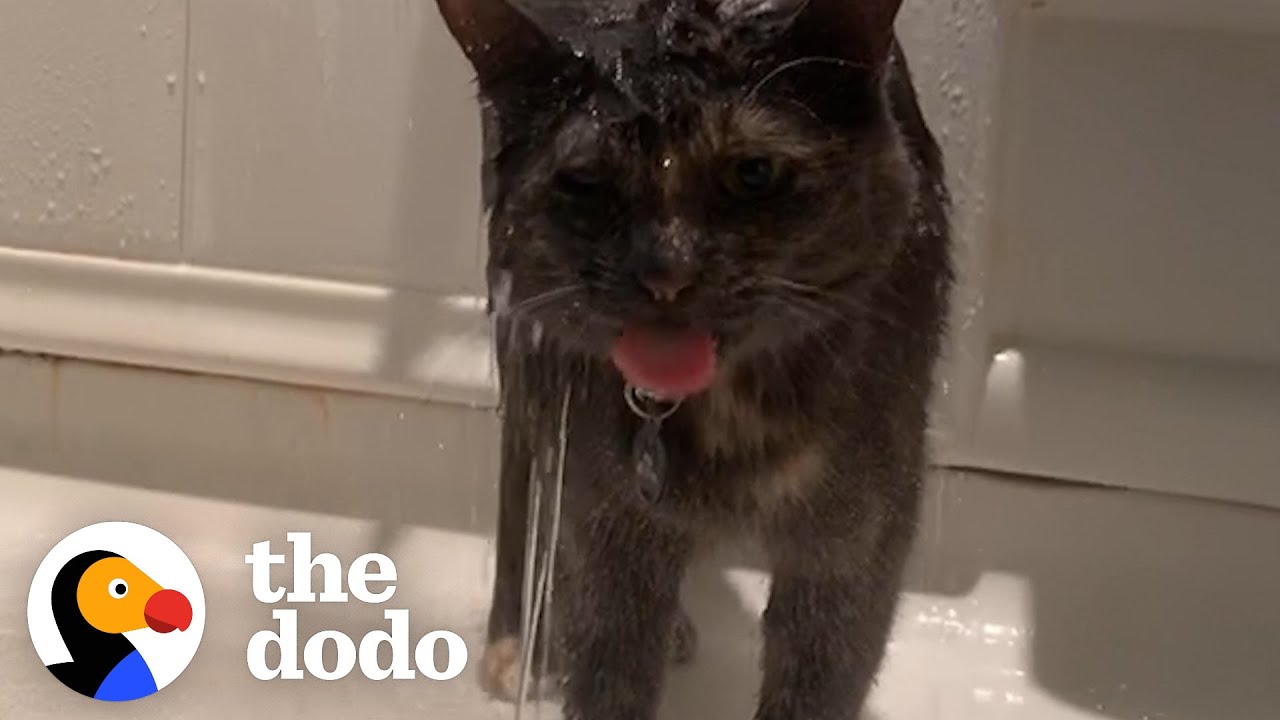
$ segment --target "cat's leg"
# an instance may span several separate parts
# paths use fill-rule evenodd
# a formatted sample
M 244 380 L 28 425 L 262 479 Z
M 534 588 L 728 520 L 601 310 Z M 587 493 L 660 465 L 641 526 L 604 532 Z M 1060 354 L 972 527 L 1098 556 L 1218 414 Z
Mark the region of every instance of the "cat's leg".
M 522 650 L 521 639 L 525 564 L 528 545 L 528 526 L 530 498 L 530 472 L 535 459 L 533 450 L 536 434 L 518 420 L 523 417 L 521 395 L 514 393 L 503 422 L 496 548 L 496 565 L 486 643 L 480 674 L 482 686 L 497 698 L 513 702 L 519 699 Z M 535 661 L 529 693 L 536 697 L 552 694 L 565 671 L 565 640 L 563 631 L 555 630 L 556 638 L 538 637 L 533 657 L 540 660 L 549 650 L 546 677 L 537 676 L 544 664 Z M 663 657 L 677 663 L 689 663 L 697 650 L 697 631 L 688 615 L 681 609 L 672 621 L 668 616 L 652 628 L 655 633 L 666 638 L 667 651 Z M 579 576 L 591 574 L 578 566 L 576 551 L 563 558 L 563 536 L 561 564 L 554 603 L 556 616 L 573 603 L 561 600 Z M 609 560 L 621 565 L 630 561 L 632 550 L 624 546 L 618 549 L 622 557 L 613 556 L 588 537 L 588 547 L 597 547 L 607 575 Z M 676 586 L 683 572 L 683 560 L 666 568 Z M 558 628 L 561 621 L 573 624 L 573 616 L 553 623 Z M 566 508 L 565 524 L 571 524 L 570 510 Z M 642 543 L 637 543 L 633 552 L 642 553 Z M 675 548 L 667 547 L 665 551 L 674 552 Z
M 854 720 L 862 709 L 881 662 L 896 607 L 902 568 L 912 532 L 895 521 L 869 523 L 851 536 L 817 538 L 810 527 L 790 533 L 783 527 L 767 541 L 775 568 L 771 596 L 764 617 L 764 677 L 757 720 Z
M 496 697 L 510 701 L 518 700 L 521 650 L 522 599 L 529 505 L 529 478 L 532 459 L 528 446 L 527 428 L 513 427 L 509 419 L 504 423 L 500 477 L 495 576 L 488 628 L 487 644 L 481 665 L 481 682 L 484 688 Z
M 583 536 L 581 565 L 575 568 L 575 584 L 564 621 L 567 663 L 564 695 L 566 720 L 652 720 L 656 712 L 668 662 L 672 653 L 672 636 L 679 614 L 679 587 L 689 558 L 691 542 L 685 532 L 653 521 L 642 509 L 630 506 L 596 512 Z
M 670 659 L 677 665 L 686 665 L 691 663 L 696 657 L 699 642 L 697 629 L 692 619 L 684 608 L 680 607 L 672 627 Z

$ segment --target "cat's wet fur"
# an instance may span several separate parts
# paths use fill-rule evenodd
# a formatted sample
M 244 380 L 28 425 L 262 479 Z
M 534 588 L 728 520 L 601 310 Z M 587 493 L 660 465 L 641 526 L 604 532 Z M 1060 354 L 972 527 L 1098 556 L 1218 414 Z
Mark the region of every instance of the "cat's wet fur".
M 727 532 L 750 532 L 764 543 L 774 580 L 764 621 L 764 673 L 759 720 L 850 720 L 862 707 L 881 660 L 918 511 L 924 466 L 926 413 L 951 283 L 947 205 L 940 151 L 922 118 L 892 23 L 901 0 L 637 0 L 635 13 L 612 12 L 588 29 L 548 31 L 503 0 L 438 0 L 448 24 L 474 65 L 486 109 L 491 299 L 495 311 L 504 414 L 497 574 L 489 631 L 495 671 L 509 673 L 519 626 L 530 469 L 556 444 L 562 397 L 572 385 L 554 642 L 567 716 L 573 720 L 652 720 L 678 636 L 679 588 L 686 565 L 701 543 Z M 609 357 L 622 329 L 635 324 L 699 328 L 716 338 L 719 366 L 712 388 L 686 400 L 661 429 L 669 469 L 660 501 L 650 503 L 638 492 L 631 444 L 642 423 L 624 401 L 624 382 Z M 653 272 L 690 278 L 674 300 L 652 294 L 639 279 Z

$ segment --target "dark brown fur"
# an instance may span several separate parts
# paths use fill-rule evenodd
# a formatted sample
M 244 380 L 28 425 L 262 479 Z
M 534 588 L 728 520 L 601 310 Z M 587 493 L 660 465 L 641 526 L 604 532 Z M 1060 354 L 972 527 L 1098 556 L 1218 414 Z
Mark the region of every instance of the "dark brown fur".
M 764 541 L 774 582 L 764 620 L 765 650 L 759 720 L 848 720 L 862 706 L 881 659 L 918 510 L 931 373 L 939 348 L 951 279 L 943 173 L 938 148 L 921 118 L 905 61 L 891 34 L 899 0 L 682 0 L 638 2 L 635 13 L 519 13 L 501 0 L 439 0 L 445 17 L 475 66 L 490 123 L 491 284 L 496 311 L 504 414 L 501 519 L 490 639 L 507 660 L 497 671 L 510 678 L 511 639 L 518 631 L 530 470 L 554 447 L 562 399 L 571 390 L 557 623 L 567 716 L 574 720 L 651 720 L 658 700 L 674 627 L 690 643 L 676 600 L 684 569 L 700 540 L 723 530 L 751 532 Z M 717 337 L 721 367 L 714 387 L 687 401 L 662 429 L 671 467 L 660 501 L 647 502 L 637 490 L 631 451 L 640 423 L 623 400 L 624 383 L 607 356 L 625 323 L 705 328 Z M 788 175 L 775 192 L 749 202 L 725 195 L 723 178 L 740 158 L 773 157 Z M 654 273 L 694 279 L 675 302 L 656 301 L 637 278 Z

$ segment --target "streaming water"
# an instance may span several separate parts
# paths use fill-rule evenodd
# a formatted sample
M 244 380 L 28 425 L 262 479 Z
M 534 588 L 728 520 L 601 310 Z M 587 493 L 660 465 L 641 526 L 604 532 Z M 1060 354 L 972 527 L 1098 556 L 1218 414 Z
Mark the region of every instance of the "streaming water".
M 535 677 L 542 686 L 550 676 L 550 654 L 554 639 L 554 614 L 553 605 L 557 552 L 560 534 L 568 432 L 568 416 L 574 389 L 571 382 L 564 391 L 555 441 L 554 462 L 541 464 L 536 456 L 531 464 L 529 478 L 530 492 L 522 600 L 522 618 L 520 676 L 515 714 L 516 720 L 523 720 L 529 707 L 531 684 Z M 536 705 L 535 716 L 540 718 L 540 705 Z

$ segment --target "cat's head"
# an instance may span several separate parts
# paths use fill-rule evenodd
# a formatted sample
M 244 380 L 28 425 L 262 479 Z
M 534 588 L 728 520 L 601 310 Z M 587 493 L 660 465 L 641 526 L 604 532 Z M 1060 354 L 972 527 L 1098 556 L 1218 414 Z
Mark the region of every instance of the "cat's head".
M 779 349 L 831 323 L 858 321 L 866 296 L 899 251 L 915 190 L 914 171 L 891 116 L 883 79 L 892 54 L 893 24 L 901 0 L 588 0 L 574 3 L 527 0 L 438 0 L 445 19 L 475 68 L 483 100 L 492 114 L 491 264 L 499 308 L 540 329 L 563 350 L 609 356 L 623 335 L 638 327 L 710 336 L 722 361 Z

